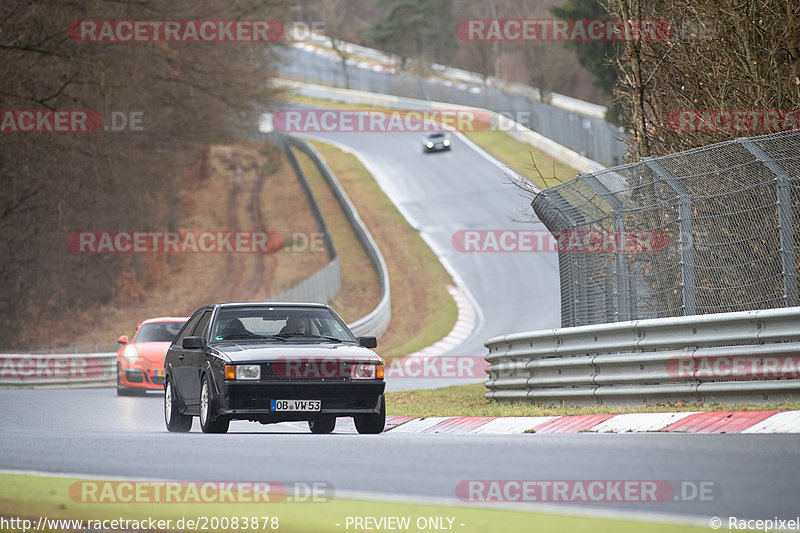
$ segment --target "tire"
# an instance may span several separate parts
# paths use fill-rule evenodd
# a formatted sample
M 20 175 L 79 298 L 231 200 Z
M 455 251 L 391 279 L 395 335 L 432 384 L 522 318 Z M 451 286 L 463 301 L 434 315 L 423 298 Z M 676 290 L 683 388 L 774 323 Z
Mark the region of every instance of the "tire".
M 380 408 L 378 413 L 359 415 L 354 415 L 354 420 L 357 431 L 361 434 L 378 434 L 384 431 L 386 415 L 385 398 L 382 394 L 380 400 Z
M 309 428 L 313 434 L 328 434 L 334 431 L 336 421 L 336 417 L 328 415 L 323 415 L 313 420 L 308 421 Z
M 165 410 L 164 408 L 166 426 L 169 432 L 187 432 L 191 430 L 193 418 L 178 411 L 177 400 L 170 380 L 167 380 L 165 386 Z
M 202 379 L 201 387 L 200 410 L 200 416 L 201 428 L 204 433 L 227 433 L 230 421 L 228 418 L 216 415 L 216 403 L 211 390 L 208 378 L 205 374 Z

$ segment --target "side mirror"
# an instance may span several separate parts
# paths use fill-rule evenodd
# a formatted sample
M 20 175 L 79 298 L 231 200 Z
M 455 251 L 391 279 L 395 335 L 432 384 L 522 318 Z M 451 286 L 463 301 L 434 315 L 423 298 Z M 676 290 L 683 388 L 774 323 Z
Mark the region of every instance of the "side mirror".
M 121 335 L 117 340 L 118 343 L 121 344 L 127 344 L 129 343 L 129 339 L 127 335 Z
M 182 347 L 185 349 L 202 349 L 205 344 L 203 337 L 197 336 L 189 336 L 183 338 L 182 343 Z
M 363 336 L 358 338 L 359 345 L 368 348 L 372 349 L 377 347 L 377 342 L 376 337 L 372 336 Z

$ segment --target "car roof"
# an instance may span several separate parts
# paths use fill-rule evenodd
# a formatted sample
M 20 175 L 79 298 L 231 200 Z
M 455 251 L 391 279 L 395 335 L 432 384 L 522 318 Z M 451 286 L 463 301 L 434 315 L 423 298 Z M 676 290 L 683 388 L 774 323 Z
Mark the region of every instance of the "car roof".
M 236 303 L 229 303 L 213 304 L 211 305 L 222 307 L 258 306 L 270 306 L 274 307 L 279 306 L 306 307 L 323 308 L 327 308 L 328 305 L 316 302 L 240 302 Z
M 151 318 L 144 320 L 140 322 L 141 325 L 145 324 L 161 322 L 186 322 L 190 317 L 159 317 L 157 318 Z

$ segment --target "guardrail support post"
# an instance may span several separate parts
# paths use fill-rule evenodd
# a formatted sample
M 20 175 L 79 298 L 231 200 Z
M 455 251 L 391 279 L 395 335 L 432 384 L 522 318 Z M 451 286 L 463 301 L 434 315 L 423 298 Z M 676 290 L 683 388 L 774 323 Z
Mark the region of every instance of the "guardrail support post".
M 647 157 L 642 158 L 642 162 L 659 176 L 678 196 L 678 211 L 680 242 L 680 257 L 682 294 L 684 315 L 696 315 L 696 305 L 692 225 L 690 191 L 681 181 L 658 160 Z
M 775 176 L 776 186 L 778 225 L 780 244 L 784 306 L 789 307 L 798 306 L 797 276 L 796 272 L 797 264 L 794 249 L 789 176 L 787 169 L 781 164 L 762 147 L 751 139 L 743 138 L 736 140 Z

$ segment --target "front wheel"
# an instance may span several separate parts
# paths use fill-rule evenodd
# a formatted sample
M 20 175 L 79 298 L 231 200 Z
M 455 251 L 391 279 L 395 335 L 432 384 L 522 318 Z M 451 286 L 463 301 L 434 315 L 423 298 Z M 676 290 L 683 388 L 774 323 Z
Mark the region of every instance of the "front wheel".
M 309 428 L 313 434 L 325 434 L 330 433 L 335 429 L 336 419 L 334 416 L 326 415 L 322 415 L 317 418 L 308 421 Z
M 207 376 L 203 376 L 201 387 L 200 410 L 200 416 L 201 428 L 204 433 L 227 433 L 230 420 L 225 417 L 216 416 L 216 403 L 211 393 L 209 381 Z
M 384 430 L 385 426 L 386 411 L 385 404 L 385 397 L 381 394 L 379 412 L 370 414 L 358 415 L 354 415 L 354 420 L 357 431 L 361 434 L 379 434 Z
M 177 406 L 177 402 L 170 379 L 166 383 L 164 404 L 165 420 L 168 431 L 173 432 L 186 432 L 190 431 L 192 424 L 192 417 L 179 412 Z

